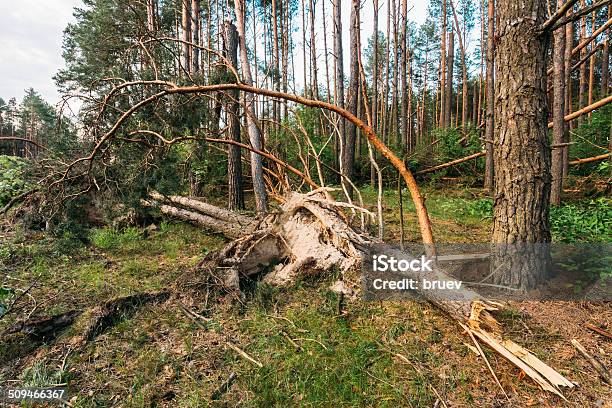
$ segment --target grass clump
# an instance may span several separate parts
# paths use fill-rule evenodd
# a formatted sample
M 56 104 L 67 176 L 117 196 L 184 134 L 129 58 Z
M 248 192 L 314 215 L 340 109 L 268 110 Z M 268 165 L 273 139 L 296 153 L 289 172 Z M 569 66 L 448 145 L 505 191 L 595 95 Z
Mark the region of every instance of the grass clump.
M 105 250 L 117 249 L 125 247 L 129 247 L 132 244 L 141 240 L 144 235 L 140 229 L 132 227 L 129 227 L 122 230 L 119 230 L 115 228 L 110 228 L 94 229 L 90 236 L 91 243 L 97 248 Z

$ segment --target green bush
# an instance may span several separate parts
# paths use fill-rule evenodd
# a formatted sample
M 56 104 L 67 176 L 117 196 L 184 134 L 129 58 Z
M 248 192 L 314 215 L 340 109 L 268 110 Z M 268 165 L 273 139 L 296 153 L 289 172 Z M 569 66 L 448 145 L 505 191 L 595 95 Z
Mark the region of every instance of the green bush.
M 25 171 L 28 165 L 27 161 L 18 157 L 10 156 L 0 155 L 0 207 L 4 205 L 14 197 L 27 190 L 28 186 L 25 177 Z
M 564 204 L 558 207 L 552 207 L 550 216 L 551 222 L 551 231 L 553 236 L 553 240 L 557 242 L 612 242 L 612 200 L 608 198 L 600 198 L 586 203 L 570 203 Z

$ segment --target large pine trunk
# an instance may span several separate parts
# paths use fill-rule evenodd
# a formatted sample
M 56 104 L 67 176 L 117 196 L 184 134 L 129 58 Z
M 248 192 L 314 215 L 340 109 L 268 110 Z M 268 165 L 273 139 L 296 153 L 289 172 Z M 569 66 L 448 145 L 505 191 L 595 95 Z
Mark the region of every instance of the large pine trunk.
M 551 240 L 549 221 L 549 204 L 551 184 L 550 165 L 550 148 L 547 136 L 547 81 L 546 58 L 548 41 L 538 33 L 539 26 L 545 21 L 545 4 L 538 0 L 527 0 L 519 3 L 514 0 L 498 0 L 496 9 L 498 13 L 500 25 L 496 50 L 496 63 L 499 68 L 496 74 L 496 107 L 495 111 L 496 137 L 494 151 L 495 178 L 494 197 L 494 212 L 492 241 L 497 250 L 492 265 L 495 283 L 515 287 L 526 288 L 543 278 L 549 266 L 550 259 L 546 254 L 547 245 Z

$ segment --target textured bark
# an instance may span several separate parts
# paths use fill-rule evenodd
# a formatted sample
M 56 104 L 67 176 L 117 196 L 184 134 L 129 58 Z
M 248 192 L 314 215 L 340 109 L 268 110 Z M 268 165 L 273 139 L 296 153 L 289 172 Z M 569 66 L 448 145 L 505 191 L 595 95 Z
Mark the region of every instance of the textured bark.
M 392 99 L 390 109 L 390 131 L 394 138 L 395 145 L 400 145 L 401 139 L 399 136 L 399 85 L 400 79 L 399 75 L 400 71 L 399 66 L 400 66 L 399 27 L 399 13 L 397 8 L 396 0 L 391 0 L 393 19 L 393 33 L 394 55 L 393 69 L 392 92 Z
M 334 0 L 334 42 L 335 66 L 335 88 L 336 100 L 334 101 L 337 106 L 344 109 L 345 105 L 344 78 L 343 50 L 342 33 L 341 4 L 342 0 Z M 343 117 L 339 116 L 339 127 L 338 143 L 344 143 L 346 136 L 346 122 Z M 344 157 L 338 157 L 339 164 L 341 163 Z
M 410 113 L 408 107 L 409 98 L 408 91 L 408 58 L 407 35 L 407 0 L 402 0 L 400 18 L 400 51 L 401 58 L 400 61 L 400 68 L 401 98 L 401 113 L 400 117 L 401 121 L 401 136 L 403 151 L 405 152 L 409 150 L 409 117 Z
M 262 156 L 251 151 L 251 171 L 257 211 L 260 215 L 268 212 L 268 199 L 263 174 L 263 163 Z M 252 86 L 252 80 L 248 56 L 246 47 L 244 15 L 245 11 L 245 5 L 244 0 L 234 0 L 237 20 L 237 29 L 239 34 L 239 38 L 242 74 L 244 83 L 248 86 Z M 263 139 L 255 120 L 256 114 L 254 108 L 254 98 L 252 93 L 246 93 L 244 97 L 245 101 L 246 118 L 250 142 L 252 147 L 258 150 L 263 150 Z
M 155 31 L 156 19 L 155 0 L 148 0 L 146 1 L 147 11 L 147 30 L 152 33 Z
M 572 76 L 572 54 L 574 34 L 574 24 L 570 23 L 565 26 L 566 33 L 565 64 L 565 77 L 566 97 L 565 102 L 566 114 L 570 114 L 573 110 L 572 105 L 572 91 L 573 87 Z M 569 157 L 569 147 L 563 147 L 563 177 L 566 178 L 568 173 L 569 165 L 568 167 Z M 569 142 L 569 130 L 572 129 L 572 122 L 567 122 L 566 129 L 567 134 L 566 138 Z
M 578 109 L 582 109 L 586 105 L 587 87 L 587 78 L 586 65 L 581 63 L 580 67 L 579 78 L 579 88 L 578 105 Z M 582 44 L 586 39 L 586 18 L 584 17 L 581 19 L 580 36 L 579 44 Z M 581 58 L 585 57 L 587 52 L 586 48 L 582 47 L 580 51 Z M 583 124 L 583 118 L 579 116 L 578 121 L 578 125 Z M 585 7 L 585 1 L 581 0 L 581 7 Z
M 565 89 L 565 46 L 566 48 L 565 28 L 561 27 L 554 32 L 554 43 L 553 64 L 554 72 L 553 87 L 554 91 L 553 104 L 553 144 L 558 145 L 566 143 L 565 103 L 566 94 Z M 563 182 L 563 173 L 564 162 L 563 157 L 564 153 L 562 148 L 557 148 L 552 150 L 552 177 L 551 196 L 550 200 L 552 205 L 559 205 L 561 202 L 561 198 Z M 558 7 L 562 7 L 565 0 L 557 0 Z
M 228 145 L 228 208 L 231 210 L 240 210 L 244 209 L 244 196 L 242 182 L 242 175 L 241 154 L 240 147 L 236 145 Z M 233 141 L 240 142 L 241 136 L 239 109 L 239 91 L 234 90 L 229 92 L 231 99 L 226 101 L 226 106 L 228 129 L 228 139 Z M 236 71 L 238 67 L 238 59 L 237 55 L 238 43 L 238 33 L 234 24 L 227 20 L 224 24 L 224 52 L 226 57 Z
M 445 106 L 445 127 L 451 126 L 452 106 L 453 87 L 454 71 L 454 32 L 452 28 L 448 34 L 448 51 L 447 68 L 448 76 L 446 84 L 445 99 L 446 97 Z
M 467 125 L 468 85 L 468 80 L 466 58 L 466 52 L 462 32 L 459 26 L 459 22 L 454 4 L 452 0 L 450 0 L 450 3 L 452 11 L 460 49 L 460 53 L 462 69 L 462 106 L 461 123 L 464 130 L 465 130 Z M 459 116 L 457 113 L 457 118 Z
M 595 62 L 596 58 L 595 53 L 592 53 L 590 57 L 589 68 L 588 96 L 588 103 L 590 106 L 593 102 L 594 80 L 594 76 Z M 591 17 L 592 29 L 594 32 L 596 23 L 595 20 L 595 13 L 593 13 Z M 596 50 L 596 45 L 594 41 L 591 45 L 591 51 Z M 589 114 L 589 118 L 592 116 Z
M 602 57 L 601 92 L 601 97 L 607 96 L 609 91 L 610 69 L 609 58 L 610 60 L 609 39 L 609 30 L 605 35 Z M 612 9 L 610 5 L 607 6 L 608 18 L 609 20 L 612 16 Z
M 315 0 L 309 0 L 310 31 L 310 46 L 311 68 L 311 87 L 313 94 L 314 99 L 319 99 L 318 79 L 317 56 L 315 33 Z
M 374 26 L 373 30 L 374 46 L 373 50 L 374 54 L 373 61 L 372 84 L 372 99 L 370 111 L 371 113 L 371 126 L 378 134 L 378 89 L 379 75 L 378 58 L 379 46 L 378 42 L 379 38 L 378 33 L 378 13 L 379 9 L 378 0 L 373 0 L 374 12 Z M 370 184 L 374 189 L 376 173 L 373 161 L 370 161 Z
M 359 0 L 352 0 L 350 23 L 350 36 L 351 40 L 350 53 L 350 75 L 347 110 L 357 117 L 359 104 L 358 104 L 360 88 L 359 71 L 359 58 L 358 54 L 360 51 L 358 47 L 359 41 Z M 353 179 L 354 169 L 357 128 L 355 124 L 351 122 L 347 124 L 345 142 L 343 145 L 343 173 L 348 179 Z M 349 192 L 352 192 L 352 188 L 348 187 Z
M 441 37 L 441 41 L 440 84 L 440 121 L 439 126 L 445 128 L 450 124 L 446 120 L 446 66 L 447 52 L 446 48 L 447 30 L 447 9 L 446 0 L 442 0 L 442 27 L 440 37 Z
M 280 80 L 279 76 L 280 68 L 279 36 L 278 29 L 278 24 L 277 1 L 273 0 L 271 2 L 271 19 L 270 23 L 272 27 L 273 60 L 274 72 L 272 80 L 273 84 L 275 90 L 280 91 Z M 274 123 L 271 125 L 275 128 L 277 127 L 277 123 L 280 118 L 280 103 L 276 100 L 272 100 L 272 116 Z
M 488 0 L 488 5 L 487 54 L 486 89 L 486 116 L 485 139 L 490 141 L 494 141 L 495 112 L 495 0 Z M 487 191 L 493 192 L 494 180 L 494 165 L 493 144 L 486 142 L 485 182 L 484 186 Z
M 538 0 L 527 0 L 519 3 L 514 0 L 498 0 L 496 9 L 500 20 L 499 40 L 496 50 L 496 62 L 499 69 L 496 76 L 496 115 L 495 120 L 497 137 L 495 141 L 494 156 L 495 168 L 494 211 L 492 241 L 497 250 L 492 263 L 496 283 L 525 289 L 546 276 L 551 259 L 546 255 L 546 245 L 550 242 L 549 207 L 551 182 L 550 169 L 550 150 L 546 128 L 547 108 L 546 88 L 547 79 L 546 64 L 547 40 L 538 35 L 537 30 L 545 20 L 545 4 Z
M 201 23 L 200 4 L 200 0 L 191 0 L 192 20 L 192 25 L 191 40 L 195 45 L 200 45 Z M 192 72 L 199 72 L 200 68 L 200 49 L 197 47 L 192 47 Z
M 181 22 L 182 36 L 183 41 L 181 45 L 182 51 L 182 67 L 188 74 L 191 69 L 191 48 L 189 44 L 191 41 L 191 27 L 190 4 L 190 0 L 181 0 L 182 6 Z

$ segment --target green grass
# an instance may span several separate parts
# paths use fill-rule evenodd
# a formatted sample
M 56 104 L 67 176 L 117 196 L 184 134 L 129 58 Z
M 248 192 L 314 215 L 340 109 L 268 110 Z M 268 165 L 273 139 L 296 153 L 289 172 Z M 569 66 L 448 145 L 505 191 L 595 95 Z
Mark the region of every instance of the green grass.
M 454 400 L 467 405 L 484 394 L 470 379 L 483 373 L 483 365 L 464 344 L 465 338 L 437 312 L 419 303 L 345 302 L 346 316 L 337 316 L 337 295 L 327 289 L 334 278 L 333 274 L 322 278 L 307 278 L 288 288 L 277 288 L 253 281 L 244 302 L 233 302 L 213 294 L 205 301 L 205 292 L 184 301 L 209 318 L 203 330 L 177 310 L 173 302 L 147 306 L 121 319 L 82 350 L 68 356 L 67 361 L 74 375 L 68 378 L 46 360 L 37 361 L 21 378 L 31 384 L 63 380 L 79 393 L 74 407 L 122 406 L 137 407 L 160 405 L 165 393 L 171 390 L 177 394 L 168 405 L 180 407 L 207 406 L 285 407 L 292 406 L 351 407 L 356 406 L 433 406 L 437 398 L 434 388 L 447 400 Z M 90 232 L 91 244 L 71 254 L 56 251 L 54 241 L 42 235 L 14 237 L 1 261 L 15 277 L 28 281 L 40 274 L 44 290 L 32 292 L 38 302 L 45 302 L 45 312 L 53 313 L 96 305 L 111 298 L 143 291 L 157 290 L 172 285 L 178 276 L 196 264 L 205 253 L 220 247 L 225 240 L 188 225 L 177 223 L 162 223 L 156 228 L 100 229 Z M 436 228 L 450 241 L 467 234 L 486 241 L 490 224 L 491 201 L 474 191 L 440 192 L 426 189 L 424 193 Z M 552 215 L 566 224 L 559 229 L 580 231 L 588 227 L 575 220 L 579 213 L 599 220 L 593 225 L 609 222 L 608 201 L 595 203 L 569 203 Z M 385 195 L 386 217 L 389 221 L 388 233 L 393 234 L 397 231 L 397 192 L 387 191 Z M 0 359 L 33 349 L 23 337 L 16 342 L 0 342 Z M 216 403 L 210 401 L 211 394 L 233 371 L 238 376 L 231 390 Z M 258 368 L 223 345 L 227 338 L 263 364 L 264 368 Z M 405 194 L 407 228 L 419 235 L 408 194 Z M 537 337 L 529 347 L 539 352 L 547 339 Z M 376 198 L 373 191 L 364 191 L 365 203 L 372 205 Z M 518 383 L 518 389 L 530 389 L 531 384 Z M 409 359 L 409 364 L 392 354 L 399 353 Z M 559 219 L 559 214 L 575 214 Z
M 94 247 L 105 250 L 121 248 L 125 250 L 133 249 L 136 244 L 141 241 L 142 231 L 137 228 L 132 227 L 121 230 L 114 228 L 95 229 L 91 234 L 90 239 Z
M 246 351 L 262 361 L 264 368 L 254 370 L 235 356 L 230 357 L 238 364 L 245 366 L 249 371 L 244 380 L 250 396 L 247 406 L 268 406 L 272 407 L 301 406 L 345 407 L 354 406 L 403 406 L 420 403 L 431 404 L 435 401 L 425 379 L 410 368 L 396 366 L 390 353 L 383 349 L 381 341 L 385 338 L 385 327 L 373 324 L 369 320 L 373 315 L 384 316 L 384 311 L 376 304 L 361 304 L 359 308 L 350 308 L 348 317 L 336 317 L 336 295 L 325 289 L 326 285 L 298 285 L 290 290 L 272 293 L 263 285 L 267 307 L 262 307 L 261 296 L 255 295 L 240 327 L 240 332 L 251 340 Z M 420 358 L 424 344 L 415 344 L 395 350 Z M 398 337 L 404 330 L 401 324 L 396 324 L 393 329 Z M 272 317 L 273 309 L 280 309 L 279 318 Z M 288 340 L 287 335 L 298 345 L 298 349 Z

